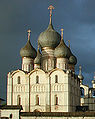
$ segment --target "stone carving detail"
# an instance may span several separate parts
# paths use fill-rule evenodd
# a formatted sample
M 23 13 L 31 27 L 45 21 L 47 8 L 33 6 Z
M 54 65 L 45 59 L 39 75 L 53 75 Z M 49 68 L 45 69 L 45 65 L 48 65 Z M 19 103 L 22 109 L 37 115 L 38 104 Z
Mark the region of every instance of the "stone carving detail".
M 41 85 L 37 84 L 39 85 L 31 85 L 30 87 L 30 91 L 33 92 L 45 92 L 45 85 L 39 84 Z
M 52 91 L 63 91 L 64 86 L 62 85 L 64 84 L 53 84 L 52 87 Z
M 25 92 L 25 86 L 23 85 L 14 85 L 13 93 L 14 92 Z

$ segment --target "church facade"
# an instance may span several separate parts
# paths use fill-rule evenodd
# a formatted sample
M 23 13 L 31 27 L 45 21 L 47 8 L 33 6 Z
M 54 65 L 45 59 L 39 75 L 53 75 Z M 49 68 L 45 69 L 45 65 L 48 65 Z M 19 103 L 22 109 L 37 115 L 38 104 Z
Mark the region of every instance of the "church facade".
M 76 106 L 80 105 L 80 81 L 78 77 L 75 73 L 75 66 L 77 62 L 77 61 L 76 57 L 72 54 L 70 47 L 65 44 L 63 37 L 63 29 L 61 29 L 61 35 L 53 28 L 52 21 L 52 12 L 53 6 L 49 6 L 50 12 L 50 21 L 47 29 L 39 35 L 38 40 L 38 48 L 36 52 L 35 48 L 31 45 L 30 38 L 30 30 L 28 30 L 28 40 L 25 46 L 20 50 L 20 54 L 22 58 L 22 68 L 21 70 L 19 69 L 15 71 L 11 72 L 8 73 L 7 86 L 7 105 L 22 105 L 23 109 L 22 111 L 25 112 L 36 112 L 34 111 L 43 112 L 70 112 L 75 111 L 76 107 Z
M 61 29 L 61 34 L 58 33 L 54 28 L 52 22 L 52 11 L 54 8 L 51 4 L 48 9 L 50 10 L 50 19 L 49 24 L 46 30 L 40 33 L 39 37 L 38 38 L 38 48 L 36 52 L 36 50 L 32 45 L 30 41 L 30 35 L 31 31 L 29 29 L 28 32 L 28 38 L 27 42 L 23 48 L 21 48 L 20 53 L 22 60 L 22 68 L 8 73 L 7 82 L 7 105 L 3 106 L 0 106 L 0 118 L 12 119 L 33 119 L 38 118 L 38 119 L 42 118 L 49 119 L 49 118 L 54 119 L 73 119 L 90 119 L 94 119 L 95 113 L 95 99 L 94 101 L 95 93 L 95 77 L 92 82 L 93 84 L 93 88 L 90 88 L 82 83 L 83 79 L 82 73 L 81 70 L 81 65 L 79 68 L 79 75 L 76 75 L 75 70 L 75 66 L 77 63 L 77 59 L 72 52 L 69 43 L 69 46 L 66 45 L 64 41 L 63 34 L 63 29 Z M 80 106 L 89 107 L 89 112 L 77 112 L 76 107 Z

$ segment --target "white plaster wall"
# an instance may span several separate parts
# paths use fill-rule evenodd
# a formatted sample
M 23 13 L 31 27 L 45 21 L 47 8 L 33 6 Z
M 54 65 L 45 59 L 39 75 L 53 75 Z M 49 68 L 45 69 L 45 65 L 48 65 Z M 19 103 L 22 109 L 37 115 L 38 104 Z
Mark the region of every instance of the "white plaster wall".
M 36 70 L 35 71 L 30 73 L 30 111 L 32 111 L 32 112 L 36 109 L 40 110 L 41 111 L 46 111 L 46 102 L 47 104 L 46 99 L 47 91 L 48 79 L 47 81 L 45 72 L 41 71 L 43 70 L 38 69 Z M 39 99 L 39 105 L 36 105 L 36 95 L 38 95 Z M 36 76 L 39 76 L 39 82 L 37 85 L 36 82 Z
M 9 101 L 7 102 L 11 102 L 14 104 L 12 105 L 17 105 L 17 96 L 20 95 L 21 99 L 21 104 L 23 108 L 22 112 L 28 112 L 29 110 L 29 103 L 30 105 L 30 111 L 32 112 L 36 109 L 37 109 L 44 112 L 46 111 L 50 111 L 50 106 L 52 112 L 66 112 L 75 111 L 75 107 L 78 103 L 79 105 L 79 93 L 78 95 L 79 89 L 79 84 L 76 79 L 72 78 L 71 75 L 70 71 L 64 72 L 63 70 L 59 69 L 55 69 L 48 73 L 45 73 L 43 70 L 39 69 L 34 69 L 36 70 L 32 70 L 29 74 L 26 74 L 22 71 L 18 70 L 12 73 L 12 81 L 10 80 L 8 85 L 11 85 L 9 89 L 10 90 L 11 90 L 11 86 L 13 85 L 13 93 L 10 91 L 8 93 L 8 97 L 10 97 L 11 93 L 13 96 L 11 97 L 13 98 L 8 98 Z M 54 100 L 55 95 L 59 96 L 58 97 L 58 105 L 55 105 Z M 39 105 L 36 105 L 36 95 L 40 96 L 39 97 Z M 21 84 L 18 84 L 17 79 L 19 75 L 21 79 Z M 58 75 L 58 83 L 55 83 L 55 75 Z M 36 76 L 39 76 L 39 84 L 36 84 Z M 29 101 L 29 96 L 30 98 L 30 104 Z M 30 84 L 29 82 L 30 80 Z M 30 94 L 29 92 L 30 90 Z
M 68 109 L 69 103 L 69 97 L 68 93 L 69 95 L 68 88 L 69 90 L 68 85 L 69 87 L 68 80 L 68 74 L 67 74 L 63 71 L 58 69 L 58 70 L 53 71 L 50 76 L 51 78 L 51 111 L 54 112 L 59 112 L 57 111 L 61 112 L 59 111 L 63 112 L 67 112 L 71 110 Z M 54 102 L 54 98 L 56 94 L 58 97 L 58 105 L 55 105 Z M 59 76 L 58 77 L 58 83 L 55 83 L 55 75 Z
M 13 83 L 13 93 L 11 94 L 13 94 L 12 98 L 13 102 L 13 105 L 17 105 L 17 98 L 19 94 L 21 98 L 21 104 L 23 108 L 22 112 L 23 111 L 26 111 L 26 113 L 29 109 L 29 82 L 28 75 L 21 71 L 16 72 L 12 77 Z M 17 79 L 19 75 L 20 77 L 20 84 L 18 84 Z
M 57 58 L 56 61 L 56 67 L 64 70 L 68 68 L 68 59 L 64 58 Z
M 49 71 L 55 68 L 55 62 L 54 53 L 54 49 L 48 48 L 50 47 L 44 47 L 46 48 L 42 49 L 42 64 L 41 62 L 42 66 L 42 69 L 45 71 Z
M 27 57 L 23 57 L 22 60 L 22 70 L 29 72 L 32 70 L 33 70 L 33 68 L 34 62 L 32 58 Z
M 8 109 L 9 110 L 3 109 L 5 110 L 0 110 L 1 112 L 1 117 L 10 117 L 10 115 L 11 113 L 13 118 L 11 119 L 19 119 L 19 110 L 14 110 L 10 109 L 12 110 Z

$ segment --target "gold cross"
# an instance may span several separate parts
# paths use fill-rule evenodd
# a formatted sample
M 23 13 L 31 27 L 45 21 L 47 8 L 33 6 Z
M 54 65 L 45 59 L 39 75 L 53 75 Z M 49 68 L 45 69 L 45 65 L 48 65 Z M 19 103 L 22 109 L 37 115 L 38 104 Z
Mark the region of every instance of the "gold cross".
M 69 49 L 70 47 L 70 40 L 68 40 L 69 44 Z
M 30 29 L 26 32 L 28 32 L 28 40 L 30 40 L 30 36 L 31 30 Z
M 50 16 L 52 16 L 52 9 L 53 9 L 55 8 L 51 5 L 47 8 L 50 9 Z
M 61 38 L 63 41 L 63 33 L 64 29 L 61 29 Z
M 51 4 L 48 8 L 50 11 L 50 23 L 51 25 L 51 21 L 52 11 L 54 8 Z

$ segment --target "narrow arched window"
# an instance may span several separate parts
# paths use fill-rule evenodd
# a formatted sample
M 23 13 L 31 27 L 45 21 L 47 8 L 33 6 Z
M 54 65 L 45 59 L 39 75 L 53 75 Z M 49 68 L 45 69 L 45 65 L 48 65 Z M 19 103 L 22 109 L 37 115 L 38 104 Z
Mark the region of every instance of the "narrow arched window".
M 39 82 L 39 76 L 37 74 L 36 79 L 36 84 L 40 83 Z
M 20 76 L 18 76 L 18 84 L 22 83 L 20 81 Z
M 19 94 L 17 97 L 17 105 L 21 105 L 21 98 Z
M 95 97 L 95 90 L 93 90 L 92 93 L 92 97 Z
M 55 105 L 58 105 L 58 97 L 59 96 L 55 95 Z
M 55 75 L 55 83 L 58 83 L 58 75 Z
M 80 93 L 81 97 L 84 97 L 84 88 L 82 87 L 80 87 Z
M 40 96 L 36 95 L 36 105 L 39 105 L 39 97 Z

